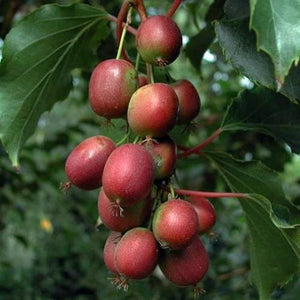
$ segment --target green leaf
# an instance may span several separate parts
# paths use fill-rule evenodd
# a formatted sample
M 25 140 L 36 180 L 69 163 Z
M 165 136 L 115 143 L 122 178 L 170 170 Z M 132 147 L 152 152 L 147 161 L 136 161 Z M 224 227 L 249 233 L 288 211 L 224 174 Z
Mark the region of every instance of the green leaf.
M 234 191 L 251 194 L 259 194 L 264 196 L 269 199 L 272 199 L 272 203 L 277 205 L 284 206 L 289 205 L 285 197 L 278 174 L 258 161 L 243 161 L 234 159 L 231 155 L 221 152 L 204 152 L 212 161 L 215 166 L 225 179 L 228 184 Z
M 253 81 L 259 84 L 274 90 L 277 88 L 274 72 L 274 67 L 270 57 L 264 51 L 257 51 L 255 33 L 249 30 L 248 26 L 249 20 L 244 18 L 242 14 L 242 19 L 237 19 L 228 21 L 226 20 L 219 21 L 215 23 L 215 28 L 217 37 L 220 44 L 225 53 L 226 58 L 232 63 L 233 67 Z M 291 99 L 296 99 L 300 102 L 300 66 L 296 67 L 292 67 L 289 74 L 286 78 L 280 92 Z M 230 12 L 235 16 L 236 12 Z
M 35 129 L 42 113 L 51 109 L 55 102 L 66 98 L 72 86 L 71 70 L 75 68 L 91 68 L 95 62 L 95 57 L 93 53 L 100 39 L 107 36 L 107 15 L 105 11 L 81 4 L 76 4 L 71 6 L 45 5 L 24 18 L 7 36 L 3 48 L 3 59 L 0 66 L 0 136 L 14 166 L 18 165 L 18 154 L 22 146 Z
M 251 279 L 258 289 L 261 300 L 266 299 L 270 299 L 270 295 L 275 288 L 279 285 L 281 286 L 285 284 L 292 278 L 295 273 L 299 272 L 300 251 L 291 246 L 291 240 L 285 232 L 285 229 L 279 227 L 270 216 L 271 210 L 270 202 L 266 198 L 256 195 L 249 198 L 240 200 L 241 205 L 245 213 L 250 237 L 249 241 L 251 270 Z
M 281 185 L 279 177 L 276 173 L 259 162 L 246 162 L 235 159 L 226 153 L 206 152 L 206 154 L 220 173 L 232 191 L 237 192 L 252 193 L 246 198 L 241 198 L 239 201 L 245 213 L 250 237 L 249 241 L 251 264 L 251 277 L 259 292 L 261 300 L 269 299 L 272 291 L 278 285 L 282 285 L 288 282 L 296 272 L 300 271 L 300 248 L 296 246 L 297 239 L 294 237 L 299 224 L 288 224 L 289 219 L 284 220 L 278 217 L 277 212 L 281 209 L 286 209 L 290 207 L 290 203 L 286 201 Z
M 249 5 L 249 0 L 227 0 L 224 6 L 224 10 L 226 17 L 227 20 L 243 19 L 248 18 L 250 14 Z
M 300 43 L 299 39 L 300 33 L 300 26 L 299 22 L 300 16 L 300 0 L 286 1 L 284 4 L 282 0 L 250 0 L 250 10 L 251 14 L 250 21 L 250 27 L 255 30 L 257 37 L 257 44 L 258 48 L 263 50 L 270 55 L 274 64 L 276 81 L 278 81 L 280 86 L 283 84 L 285 76 L 287 75 L 291 66 L 294 61 L 297 65 L 300 54 Z
M 250 91 L 246 91 L 240 94 L 232 103 L 229 107 L 225 116 L 221 127 L 224 130 L 251 130 L 260 132 L 274 137 L 275 138 L 288 144 L 295 153 L 300 153 L 300 106 L 292 103 L 285 97 L 268 89 L 262 88 L 257 88 Z

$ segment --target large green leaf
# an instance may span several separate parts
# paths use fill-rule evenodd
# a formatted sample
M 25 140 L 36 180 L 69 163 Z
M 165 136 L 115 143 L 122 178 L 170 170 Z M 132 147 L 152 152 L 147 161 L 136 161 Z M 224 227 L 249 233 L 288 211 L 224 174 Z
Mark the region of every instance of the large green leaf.
M 288 209 L 290 205 L 285 199 L 281 186 L 280 180 L 276 173 L 266 167 L 258 162 L 246 162 L 237 160 L 224 153 L 206 152 L 206 154 L 223 177 L 233 192 L 239 192 L 252 193 L 246 198 L 241 198 L 240 202 L 246 216 L 250 237 L 249 242 L 251 262 L 251 277 L 259 292 L 261 300 L 269 299 L 272 291 L 277 285 L 283 285 L 289 281 L 295 273 L 300 271 L 300 250 L 297 246 L 297 237 L 299 224 L 288 224 L 289 218 L 285 222 L 274 213 L 279 208 L 284 208 Z
M 21 147 L 34 131 L 41 114 L 51 108 L 55 102 L 66 98 L 72 86 L 71 70 L 75 68 L 91 68 L 95 61 L 94 50 L 100 39 L 105 37 L 107 33 L 107 14 L 103 11 L 87 5 L 77 4 L 71 6 L 45 5 L 24 18 L 6 37 L 3 49 L 3 59 L 0 66 L 0 136 L 14 166 L 18 165 L 18 154 Z
M 293 242 L 285 232 L 285 230 L 275 223 L 270 216 L 271 208 L 270 202 L 266 198 L 256 195 L 249 198 L 240 200 L 241 205 L 245 213 L 249 232 L 249 241 L 251 268 L 251 279 L 258 289 L 261 300 L 270 298 L 270 294 L 276 286 L 281 286 L 285 284 L 292 278 L 295 273 L 299 272 L 300 251 L 290 244 Z
M 283 4 L 283 0 L 250 0 L 250 9 L 251 13 L 250 22 L 250 27 L 255 30 L 257 37 L 257 42 L 258 48 L 263 50 L 269 54 L 274 64 L 275 70 L 275 77 L 280 86 L 284 81 L 285 76 L 287 75 L 293 62 L 298 62 L 300 55 L 300 42 L 299 38 L 300 34 L 300 25 L 299 21 L 300 17 L 300 0 L 286 1 Z
M 240 94 L 232 103 L 229 107 L 225 116 L 221 127 L 224 130 L 252 130 L 261 132 L 272 136 L 275 138 L 288 144 L 294 152 L 299 153 L 300 151 L 300 105 L 291 103 L 287 98 L 280 94 L 264 88 L 257 88 L 250 91 L 246 91 Z
M 225 53 L 226 57 L 238 71 L 245 75 L 250 79 L 262 85 L 275 90 L 277 87 L 274 72 L 274 68 L 270 57 L 262 51 L 257 51 L 255 33 L 249 30 L 248 25 L 249 20 L 244 18 L 229 21 L 225 20 L 217 22 L 215 26 L 216 34 L 219 42 Z M 286 78 L 280 92 L 291 99 L 296 99 L 300 102 L 300 66 L 296 67 L 292 67 L 289 74 Z

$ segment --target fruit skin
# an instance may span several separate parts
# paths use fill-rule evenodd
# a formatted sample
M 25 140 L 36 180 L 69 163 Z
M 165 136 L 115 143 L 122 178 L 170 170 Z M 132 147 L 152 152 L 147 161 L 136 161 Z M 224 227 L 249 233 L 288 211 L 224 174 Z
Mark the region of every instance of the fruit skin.
M 171 18 L 164 16 L 160 15 L 156 15 L 148 18 L 141 23 L 137 31 L 136 40 L 136 46 L 139 53 L 145 62 L 155 65 L 163 66 L 172 62 L 178 57 L 182 43 L 182 35 L 179 28 L 176 24 Z
M 130 279 L 142 279 L 148 277 L 152 273 L 156 266 L 158 261 L 158 246 L 153 234 L 148 228 L 137 227 L 126 232 L 119 242 L 115 252 L 115 264 L 117 269 L 120 274 Z
M 178 98 L 174 90 L 169 85 L 162 83 L 152 83 L 144 86 L 138 89 L 133 95 L 130 101 L 127 114 L 128 123 L 133 132 L 140 136 L 163 137 L 173 128 L 176 122 L 178 109 Z
M 120 118 L 126 116 L 129 100 L 137 88 L 138 83 L 137 80 L 137 73 L 134 67 L 130 62 L 120 59 L 109 59 L 98 64 L 92 73 L 89 84 L 89 100 L 91 107 L 95 113 L 108 119 L 115 118 Z
M 126 207 L 131 206 L 141 201 L 149 195 L 154 178 L 155 168 L 153 158 L 143 146 L 136 144 L 125 144 L 113 150 L 107 161 L 104 168 L 102 182 L 104 191 L 109 199 L 122 207 Z
M 117 275 L 119 275 L 115 265 L 115 251 L 118 244 L 122 236 L 120 232 L 118 232 L 112 231 L 106 240 L 103 251 L 103 257 L 104 263 L 108 270 L 113 273 Z
M 194 196 L 191 196 L 187 199 L 193 206 L 197 214 L 199 226 L 197 231 L 201 234 L 205 233 L 211 230 L 211 229 L 214 225 L 216 221 L 216 217 L 215 210 L 213 206 L 207 198 L 196 196 L 192 195 Z
M 154 160 L 156 169 L 155 174 L 155 180 L 161 180 L 171 176 L 175 168 L 176 160 L 177 156 L 177 148 L 174 142 L 169 136 L 165 136 L 165 137 L 157 140 L 153 142 L 146 143 L 145 148 L 149 151 L 152 156 Z
M 153 218 L 153 232 L 157 240 L 163 248 L 176 249 L 180 249 L 187 246 L 191 242 L 192 238 L 196 235 L 198 228 L 198 222 L 197 215 L 192 205 L 188 202 L 184 200 L 178 199 L 172 199 L 165 202 L 158 207 L 155 212 Z
M 71 183 L 80 188 L 87 190 L 91 190 L 99 187 L 102 183 L 102 175 L 105 164 L 109 156 L 116 147 L 113 141 L 107 137 L 98 135 L 86 139 L 76 146 L 73 150 L 69 155 L 66 161 L 65 166 L 65 172 Z
M 107 197 L 104 192 L 101 188 L 98 199 L 98 212 L 101 219 L 104 225 L 111 230 L 119 232 L 124 232 L 132 228 L 142 225 L 147 218 L 151 212 L 153 202 L 150 195 L 137 204 L 130 207 L 125 207 L 121 214 L 113 215 L 113 204 L 108 197 Z
M 181 286 L 187 286 L 196 285 L 205 275 L 208 269 L 209 263 L 208 256 L 206 250 L 199 237 L 195 235 L 191 242 L 187 247 L 180 250 L 170 251 L 163 251 L 160 256 L 159 266 L 166 278 L 176 285 Z
M 174 89 L 178 97 L 179 102 L 178 123 L 179 124 L 187 124 L 191 122 L 198 114 L 200 110 L 201 106 L 200 98 L 198 93 L 196 89 L 190 81 L 186 80 L 181 80 L 173 83 L 171 85 Z

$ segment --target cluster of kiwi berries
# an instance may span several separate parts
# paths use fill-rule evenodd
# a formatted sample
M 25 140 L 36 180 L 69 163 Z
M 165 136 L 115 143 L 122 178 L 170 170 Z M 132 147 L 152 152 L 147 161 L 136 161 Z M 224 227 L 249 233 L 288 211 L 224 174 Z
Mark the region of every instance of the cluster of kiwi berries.
M 65 168 L 69 183 L 86 190 L 100 188 L 98 200 L 98 212 L 102 223 L 111 231 L 106 241 L 103 252 L 104 262 L 109 271 L 115 275 L 113 283 L 126 290 L 130 279 L 135 280 L 146 278 L 153 272 L 157 265 L 168 280 L 179 286 L 195 286 L 201 281 L 208 269 L 208 255 L 199 235 L 209 232 L 216 219 L 214 208 L 206 198 L 195 196 L 179 199 L 169 184 L 175 168 L 177 152 L 176 145 L 168 135 L 169 131 L 177 124 L 188 124 L 198 115 L 200 108 L 200 99 L 195 87 L 187 80 L 177 81 L 171 84 L 143 82 L 131 62 L 123 59 L 108 59 L 97 65 L 91 75 L 89 89 L 89 99 L 91 107 L 96 114 L 108 119 L 126 118 L 129 130 L 138 138 L 133 142 L 128 141 L 118 146 L 108 137 L 99 135 L 88 138 L 75 147 L 68 157 Z M 143 19 L 136 33 L 136 48 L 141 58 L 149 65 L 164 66 L 174 61 L 179 54 L 182 42 L 182 35 L 176 23 L 169 16 L 157 15 Z

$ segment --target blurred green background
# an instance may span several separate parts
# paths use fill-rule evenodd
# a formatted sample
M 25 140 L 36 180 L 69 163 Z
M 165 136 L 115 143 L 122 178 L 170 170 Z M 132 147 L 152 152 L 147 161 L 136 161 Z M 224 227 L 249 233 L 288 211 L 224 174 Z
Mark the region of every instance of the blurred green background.
M 67 156 L 74 147 L 87 137 L 98 134 L 108 134 L 117 142 L 122 136 L 122 120 L 107 126 L 104 120 L 94 115 L 88 104 L 87 93 L 90 71 L 73 70 L 73 90 L 65 101 L 56 104 L 51 112 L 44 114 L 35 133 L 30 139 L 21 153 L 21 170 L 13 169 L 4 149 L 0 146 L 0 299 L 167 299 L 193 299 L 193 290 L 175 287 L 164 279 L 157 269 L 149 279 L 131 283 L 128 292 L 119 291 L 108 282 L 110 275 L 102 262 L 102 250 L 109 231 L 102 226 L 96 231 L 98 191 L 85 192 L 73 187 L 65 195 L 59 188 L 61 182 L 65 182 L 64 163 Z M 237 199 L 212 199 L 217 213 L 217 222 L 214 228 L 214 237 L 202 237 L 210 255 L 210 269 L 201 286 L 207 291 L 200 299 L 258 299 L 257 293 L 249 281 L 249 258 L 247 250 L 247 229 L 242 211 Z M 248 79 L 237 74 L 225 60 L 217 43 L 213 43 L 205 53 L 200 70 L 194 70 L 183 48 L 181 56 L 168 68 L 174 79 L 188 78 L 197 87 L 202 101 L 202 110 L 192 129 L 180 128 L 174 134 L 176 141 L 194 145 L 204 139 L 219 126 L 227 106 L 232 98 L 242 89 L 250 89 L 254 86 Z M 296 202 L 300 204 L 300 159 L 292 155 L 287 146 L 276 144 L 272 138 L 256 133 L 237 132 L 223 134 L 212 147 L 232 154 L 238 158 L 248 160 L 257 159 L 281 173 L 287 195 Z M 39 1 L 35 0 L 21 1 L 0 1 L 0 56 L 4 38 L 11 26 L 28 13 L 46 3 L 68 4 L 81 2 L 104 7 L 110 14 L 117 15 L 122 1 Z M 209 163 L 203 159 L 189 158 L 177 163 L 177 175 L 183 188 L 216 191 L 226 191 L 226 185 Z M 184 35 L 184 44 L 205 26 L 204 16 L 212 1 L 196 1 L 186 1 L 176 14 L 175 18 Z M 272 299 L 296 299 L 300 292 L 300 281 L 295 279 L 285 287 L 274 292 Z M 99 61 L 114 56 L 117 50 L 114 40 L 114 24 L 111 24 L 111 33 L 98 49 Z M 146 5 L 149 14 L 165 13 L 172 1 L 146 1 Z M 133 39 L 128 36 L 126 43 L 129 50 L 133 47 Z

